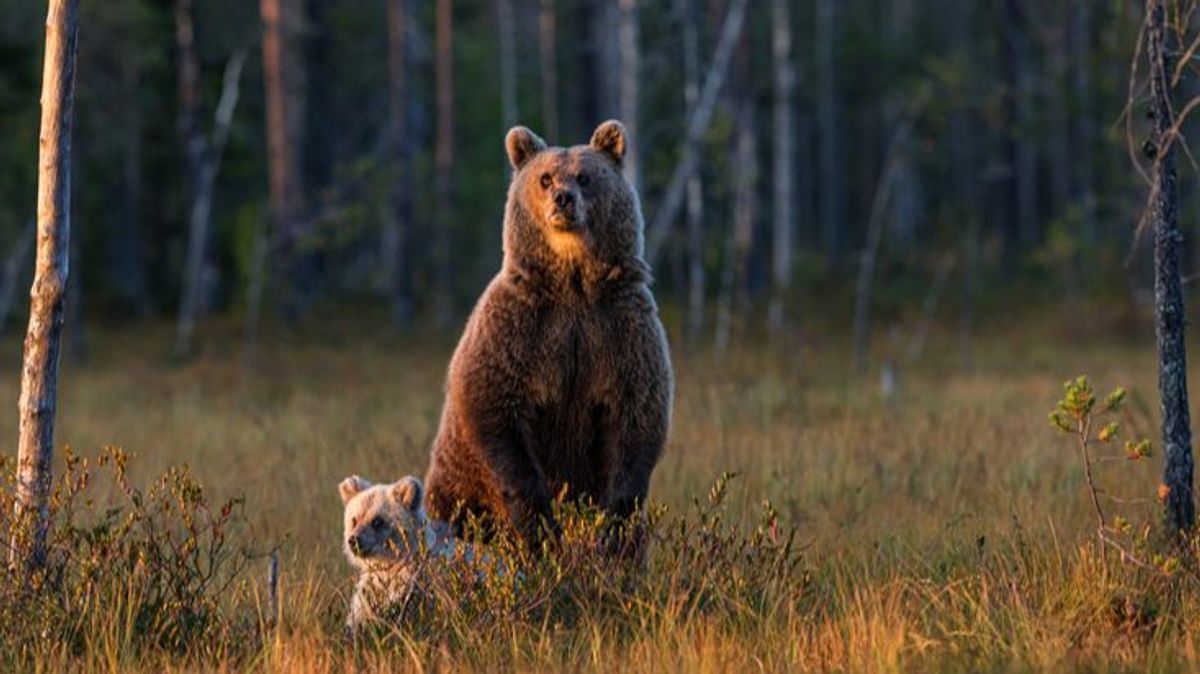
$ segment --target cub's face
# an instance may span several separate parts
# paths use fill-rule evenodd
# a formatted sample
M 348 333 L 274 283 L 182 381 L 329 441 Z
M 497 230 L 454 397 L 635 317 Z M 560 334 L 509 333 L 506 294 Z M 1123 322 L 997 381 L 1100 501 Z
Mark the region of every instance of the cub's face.
M 609 121 L 597 128 L 589 144 L 568 148 L 548 147 L 543 140 L 525 127 L 514 127 L 506 137 L 506 146 L 514 171 L 512 196 L 529 216 L 551 248 L 560 256 L 573 256 L 588 250 L 601 254 L 603 247 L 621 243 L 630 233 L 612 231 L 618 227 L 629 228 L 635 197 L 631 186 L 621 173 L 626 142 L 624 128 L 619 122 Z
M 374 485 L 359 476 L 351 476 L 339 484 L 339 491 L 344 504 L 344 551 L 351 564 L 360 567 L 376 562 L 395 562 L 411 558 L 419 551 L 427 518 L 421 504 L 423 487 L 420 480 L 410 475 L 392 484 Z

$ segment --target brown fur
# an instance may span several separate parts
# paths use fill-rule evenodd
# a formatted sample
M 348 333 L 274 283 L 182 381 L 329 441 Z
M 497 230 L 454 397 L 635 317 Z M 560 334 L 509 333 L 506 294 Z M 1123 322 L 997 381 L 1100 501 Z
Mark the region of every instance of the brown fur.
M 649 286 L 649 271 L 642 258 L 643 221 L 637 196 L 622 172 L 625 138 L 623 126 L 610 120 L 597 128 L 589 145 L 551 149 L 527 128 L 515 127 L 505 140 L 514 172 L 506 206 L 503 266 L 476 304 L 450 365 L 444 408 L 427 478 L 428 509 L 434 517 L 461 520 L 468 514 L 508 523 L 529 540 L 537 538 L 539 518 L 553 526 L 551 500 L 565 487 L 569 497 L 589 499 L 615 516 L 628 517 L 647 496 L 651 473 L 662 452 L 668 431 L 674 381 L 665 336 Z

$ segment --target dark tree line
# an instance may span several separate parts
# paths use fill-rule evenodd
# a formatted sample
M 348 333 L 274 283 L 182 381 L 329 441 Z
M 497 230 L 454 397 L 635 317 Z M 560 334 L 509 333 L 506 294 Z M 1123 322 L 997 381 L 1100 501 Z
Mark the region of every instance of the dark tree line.
M 917 308 L 944 267 L 959 292 L 946 299 L 969 332 L 979 294 L 1025 278 L 1087 290 L 1126 257 L 1137 198 L 1117 120 L 1125 104 L 1129 54 L 1142 20 L 1140 3 L 1012 0 L 771 0 L 672 0 L 497 0 L 492 3 L 317 0 L 83 0 L 80 21 L 90 29 L 80 51 L 76 201 L 79 275 L 85 314 L 96 318 L 171 317 L 178 321 L 177 352 L 191 351 L 195 322 L 209 311 L 243 316 L 251 342 L 258 314 L 293 322 L 345 298 L 374 298 L 399 326 L 454 326 L 498 261 L 500 211 L 507 181 L 500 144 L 505 127 L 519 120 L 559 143 L 577 143 L 603 118 L 622 116 L 636 141 L 630 163 L 641 188 L 659 294 L 683 307 L 683 330 L 692 340 L 726 340 L 748 330 L 792 335 L 823 302 L 843 317 L 857 287 L 870 286 L 869 316 L 900 316 Z M 15 266 L 31 220 L 40 37 L 37 3 L 0 0 L 0 239 L 6 269 Z M 1190 229 L 1200 208 L 1185 202 L 1180 225 Z M 862 281 L 865 258 L 874 270 Z

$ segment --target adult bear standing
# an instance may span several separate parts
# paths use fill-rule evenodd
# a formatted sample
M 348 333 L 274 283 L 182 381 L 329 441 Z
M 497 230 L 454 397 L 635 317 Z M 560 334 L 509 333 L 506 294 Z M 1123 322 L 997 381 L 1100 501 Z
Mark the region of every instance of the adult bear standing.
M 530 543 L 538 540 L 542 523 L 556 529 L 550 504 L 565 486 L 569 498 L 589 499 L 613 515 L 628 518 L 647 497 L 651 474 L 662 452 L 668 432 L 673 391 L 673 377 L 665 335 L 649 285 L 650 272 L 643 258 L 643 221 L 638 197 L 621 169 L 627 141 L 623 125 L 609 120 L 597 127 L 588 145 L 553 149 L 526 127 L 514 127 L 506 136 L 506 149 L 514 171 L 505 212 L 502 267 L 477 302 L 450 364 L 444 407 L 426 481 L 428 510 L 435 518 L 452 520 L 458 529 L 467 514 L 510 525 Z

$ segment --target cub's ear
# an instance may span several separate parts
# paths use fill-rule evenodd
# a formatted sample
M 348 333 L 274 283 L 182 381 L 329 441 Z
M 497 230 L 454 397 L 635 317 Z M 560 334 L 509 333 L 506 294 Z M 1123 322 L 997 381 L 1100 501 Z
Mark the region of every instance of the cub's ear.
M 616 120 L 609 120 L 600 124 L 595 130 L 590 141 L 590 146 L 595 150 L 611 157 L 618 165 L 622 165 L 626 150 L 626 130 L 622 123 Z
M 411 511 L 415 511 L 420 508 L 423 495 L 423 487 L 422 483 L 418 478 L 411 476 L 406 476 L 391 486 L 391 493 L 396 503 Z
M 507 134 L 505 142 L 507 153 L 513 168 L 519 171 L 533 156 L 547 148 L 546 142 L 525 126 L 515 126 Z
M 342 481 L 338 486 L 339 492 L 344 504 L 349 502 L 355 496 L 362 491 L 372 486 L 370 482 L 356 475 L 354 475 Z

